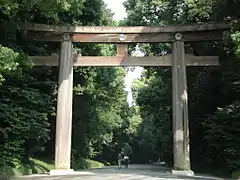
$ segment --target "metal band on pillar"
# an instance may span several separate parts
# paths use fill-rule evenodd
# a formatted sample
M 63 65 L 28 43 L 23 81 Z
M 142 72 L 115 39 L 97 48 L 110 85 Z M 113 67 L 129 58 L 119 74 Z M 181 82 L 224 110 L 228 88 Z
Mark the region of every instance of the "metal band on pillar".
M 61 47 L 61 51 L 59 65 L 59 82 L 58 89 L 57 110 L 56 125 L 55 160 L 55 170 L 51 174 L 59 174 L 60 171 L 66 173 L 66 171 L 71 171 L 70 165 L 71 155 L 71 146 L 72 124 L 72 102 L 73 80 L 73 71 L 72 48 L 72 43 L 71 38 L 69 34 L 64 34 L 62 38 Z
M 177 33 L 175 34 L 175 38 L 177 41 L 181 41 L 183 36 L 182 35 L 181 33 Z

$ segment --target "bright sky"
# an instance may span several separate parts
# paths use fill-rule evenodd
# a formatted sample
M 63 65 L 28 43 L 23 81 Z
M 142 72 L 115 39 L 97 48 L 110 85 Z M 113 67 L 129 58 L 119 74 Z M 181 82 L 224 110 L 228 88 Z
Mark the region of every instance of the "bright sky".
M 126 0 L 104 0 L 104 1 L 107 5 L 108 8 L 112 10 L 113 13 L 114 11 L 114 19 L 116 20 L 120 20 L 124 19 L 127 15 L 125 9 L 123 5 L 123 2 Z M 125 78 L 125 85 L 126 85 L 125 89 L 128 93 L 128 95 L 127 100 L 130 106 L 133 105 L 132 91 L 131 86 L 134 79 L 140 78 L 141 74 L 141 73 L 143 69 L 142 67 L 136 67 L 134 71 L 133 72 L 129 71 L 128 72 Z M 134 53 L 134 56 L 144 56 L 138 51 Z
M 114 19 L 116 20 L 120 20 L 124 19 L 127 15 L 125 9 L 123 5 L 123 2 L 126 0 L 105 0 L 103 1 L 107 4 L 108 8 L 112 10 L 112 12 L 116 13 L 114 15 Z
M 128 72 L 125 78 L 125 86 L 126 84 L 125 91 L 129 92 L 128 93 L 127 100 L 130 106 L 134 105 L 133 104 L 133 102 L 132 91 L 131 86 L 134 80 L 134 79 L 138 79 L 142 76 L 141 75 L 143 68 L 141 67 L 136 67 L 134 71 L 133 72 L 129 71 Z

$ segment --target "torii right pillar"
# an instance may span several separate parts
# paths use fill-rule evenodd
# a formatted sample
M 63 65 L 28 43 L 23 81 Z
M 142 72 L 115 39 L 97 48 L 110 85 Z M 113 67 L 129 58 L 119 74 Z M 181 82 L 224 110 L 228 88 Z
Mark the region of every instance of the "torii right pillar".
M 182 39 L 182 34 L 176 32 L 175 39 L 173 43 L 172 75 L 172 89 L 173 95 L 172 93 L 173 115 L 173 142 L 174 164 L 174 168 L 172 171 L 173 174 L 184 175 L 194 175 L 193 171 L 191 171 L 190 166 L 189 134 L 188 105 L 187 82 L 186 72 L 185 59 L 185 55 L 184 42 Z

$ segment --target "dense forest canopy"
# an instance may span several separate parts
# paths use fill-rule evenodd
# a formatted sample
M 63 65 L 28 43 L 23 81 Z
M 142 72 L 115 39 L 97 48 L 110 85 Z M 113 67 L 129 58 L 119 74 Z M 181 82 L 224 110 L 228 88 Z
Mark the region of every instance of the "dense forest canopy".
M 127 25 L 158 25 L 181 24 L 199 23 L 208 22 L 227 22 L 232 25 L 232 29 L 229 33 L 225 33 L 221 42 L 204 42 L 187 44 L 185 48 L 187 52 L 191 52 L 195 55 L 214 55 L 219 56 L 220 64 L 218 67 L 187 67 L 187 73 L 189 100 L 190 137 L 190 145 L 191 161 L 193 169 L 197 171 L 210 171 L 218 173 L 230 173 L 239 170 L 240 166 L 239 160 L 240 154 L 238 135 L 240 135 L 239 108 L 239 44 L 240 31 L 239 20 L 240 14 L 238 10 L 240 6 L 240 1 L 218 0 L 158 0 L 154 1 L 142 0 L 128 0 L 125 2 L 128 18 L 123 22 Z M 133 88 L 136 101 L 142 120 L 139 132 L 142 141 L 145 141 L 155 156 L 159 156 L 163 159 L 170 163 L 172 162 L 172 148 L 171 85 L 171 68 L 155 68 L 151 67 L 145 69 L 141 80 L 136 81 Z M 146 44 L 140 46 L 142 51 L 149 55 L 159 55 L 164 51 L 171 54 L 171 44 L 158 44 L 156 45 Z
M 29 0 L 0 0 L 0 64 L 0 167 L 17 168 L 21 168 L 21 163 L 30 163 L 30 157 L 39 159 L 52 161 L 54 157 L 55 127 L 58 73 L 58 67 L 33 67 L 27 55 L 47 55 L 60 52 L 60 43 L 34 42 L 27 42 L 21 38 L 21 32 L 15 22 L 28 22 L 48 24 L 62 24 L 99 26 L 134 25 L 161 25 L 198 23 L 211 21 L 216 22 L 228 21 L 232 26 L 232 30 L 225 34 L 221 42 L 187 43 L 186 51 L 198 55 L 215 55 L 220 57 L 220 65 L 216 67 L 187 67 L 188 78 L 191 160 L 193 170 L 199 172 L 210 171 L 218 173 L 229 174 L 240 169 L 240 148 L 239 144 L 240 126 L 240 114 L 239 110 L 240 102 L 240 88 L 239 84 L 240 76 L 240 36 L 239 15 L 240 2 L 236 0 L 133 0 L 126 0 L 124 4 L 127 12 L 128 17 L 122 21 L 116 23 L 113 19 L 113 14 L 102 0 L 63 0 L 59 1 Z M 84 67 L 74 67 L 74 86 L 72 156 L 72 166 L 79 168 L 86 168 L 81 159 L 94 159 L 107 164 L 115 164 L 117 155 L 122 149 L 129 154 L 133 163 L 147 163 L 151 160 L 156 160 L 160 157 L 171 166 L 172 162 L 172 143 L 171 68 L 163 68 L 145 67 L 141 79 L 134 81 L 132 89 L 136 106 L 129 107 L 127 103 L 127 95 L 124 89 L 124 78 L 126 74 L 126 69 L 119 67 L 110 68 Z M 80 52 L 84 55 L 115 55 L 116 49 L 115 45 L 75 43 L 74 52 Z M 148 55 L 160 55 L 163 51 L 171 53 L 171 44 L 139 44 L 141 51 Z
M 0 91 L 0 116 L 1 122 L 0 135 L 1 139 L 0 152 L 1 166 L 18 167 L 21 163 L 29 160 L 29 157 L 33 157 L 51 160 L 54 160 L 56 106 L 58 74 L 58 68 L 50 67 L 32 67 L 32 63 L 27 57 L 27 55 L 46 55 L 59 52 L 60 48 L 60 43 L 25 42 L 16 32 L 21 33 L 15 22 L 29 22 L 51 24 L 94 25 L 116 25 L 112 18 L 113 13 L 108 9 L 102 0 L 84 1 L 85 0 L 68 1 L 38 1 L 34 0 L 28 1 L 6 1 L 0 1 L 1 12 L 1 32 L 3 35 L 0 39 L 1 43 L 0 48 L 0 77 L 1 82 Z M 84 67 L 86 68 L 74 67 L 74 87 L 72 155 L 73 165 L 77 163 L 82 158 L 87 158 L 104 160 L 110 162 L 114 160 L 121 149 L 128 140 L 128 133 L 130 113 L 126 100 L 126 93 L 124 90 L 124 78 L 126 73 L 123 68 L 110 68 Z M 114 45 L 94 44 L 74 44 L 74 52 L 80 52 L 84 55 L 113 55 L 117 52 Z M 112 153 L 112 156 L 104 157 L 107 153 Z

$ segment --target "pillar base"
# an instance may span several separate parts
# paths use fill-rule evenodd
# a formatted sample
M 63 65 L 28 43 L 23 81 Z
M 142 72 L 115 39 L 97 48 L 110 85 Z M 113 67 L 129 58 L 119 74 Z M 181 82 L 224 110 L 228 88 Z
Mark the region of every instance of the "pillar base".
M 52 170 L 51 170 L 49 174 L 53 176 L 63 175 L 67 175 L 75 173 L 74 172 L 74 170 L 72 169 L 67 169 L 69 170 L 65 169 L 54 169 Z
M 191 170 L 173 170 L 171 171 L 173 175 L 184 176 L 194 176 L 194 172 Z

